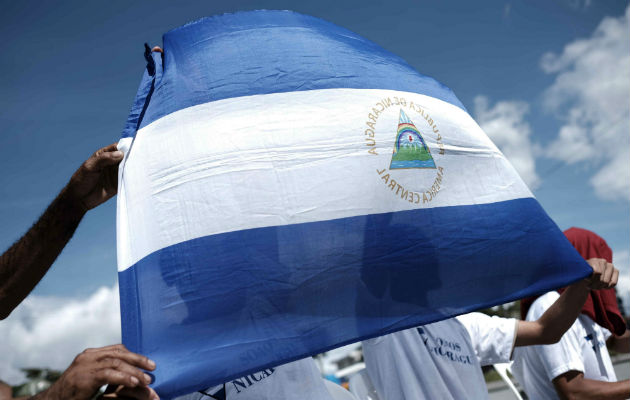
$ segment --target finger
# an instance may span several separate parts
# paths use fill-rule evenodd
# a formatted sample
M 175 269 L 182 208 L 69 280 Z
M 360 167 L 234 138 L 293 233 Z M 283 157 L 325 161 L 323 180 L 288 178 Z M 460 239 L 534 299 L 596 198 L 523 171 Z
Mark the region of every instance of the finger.
M 614 268 L 613 264 L 607 262 L 602 273 L 601 280 L 605 287 L 609 287 L 611 279 L 615 268 Z
M 112 390 L 106 390 L 102 398 L 123 399 L 152 400 L 159 400 L 159 396 L 157 394 L 152 388 L 148 387 L 138 387 L 132 388 L 119 385 L 120 386 L 110 386 L 107 388 Z
M 98 386 L 109 385 L 121 385 L 125 386 L 134 387 L 138 386 L 140 382 L 137 377 L 115 369 L 109 368 L 104 369 L 100 369 L 93 375 L 95 379 Z
M 606 261 L 602 259 L 596 258 L 592 258 L 588 260 L 587 261 L 587 262 L 591 267 L 593 270 L 593 274 L 595 275 L 596 274 L 601 275 L 604 269 Z
M 123 397 L 124 398 L 129 398 L 139 400 L 158 400 L 159 398 L 153 389 L 149 387 L 137 387 L 133 388 L 125 387 L 117 392 L 119 398 Z
M 85 352 L 98 352 L 109 351 L 114 349 L 118 349 L 129 350 L 122 344 L 113 344 L 115 345 L 110 345 L 98 348 L 90 348 L 85 350 Z
M 108 166 L 117 164 L 123 159 L 124 155 L 122 151 L 118 150 L 116 144 L 112 144 L 98 150 L 89 158 L 85 161 L 84 166 L 88 171 L 98 171 Z
M 104 199 L 108 199 L 112 197 L 117 194 L 118 186 L 118 166 L 111 166 L 103 169 L 101 173 L 102 191 L 100 196 Z
M 109 152 L 100 154 L 96 154 L 86 160 L 82 167 L 86 172 L 93 173 L 99 172 L 108 167 L 112 166 L 116 166 L 123 160 L 124 154 L 119 151 L 114 152 Z
M 117 143 L 113 143 L 100 149 L 96 152 L 112 152 L 118 150 L 117 147 Z
M 99 352 L 99 359 L 110 358 L 117 358 L 122 360 L 133 366 L 143 369 L 148 370 L 155 370 L 155 362 L 144 356 L 131 352 L 123 347 L 116 347 L 114 348 Z
M 92 363 L 95 359 L 96 357 L 94 352 L 92 350 L 94 349 L 86 349 L 81 353 L 76 356 L 73 362 L 73 363 L 80 364 L 85 364 Z
M 147 385 L 151 383 L 151 377 L 140 369 L 131 365 L 119 358 L 109 357 L 101 359 L 98 363 L 98 368 L 103 369 L 114 369 L 118 371 L 122 372 L 130 376 L 135 377 L 134 384 L 131 386 L 134 387 L 140 384 L 143 385 Z
M 593 289 L 597 289 L 597 287 L 601 285 L 602 269 L 602 265 L 599 259 L 589 259 L 588 262 L 591 267 L 593 271 L 589 279 L 589 286 Z

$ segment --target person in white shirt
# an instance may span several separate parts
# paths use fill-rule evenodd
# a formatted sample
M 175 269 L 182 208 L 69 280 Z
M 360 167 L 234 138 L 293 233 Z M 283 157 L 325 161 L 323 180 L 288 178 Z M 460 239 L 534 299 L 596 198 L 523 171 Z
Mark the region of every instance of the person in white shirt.
M 577 398 L 592 399 L 623 399 L 630 398 L 630 380 L 618 382 L 608 353 L 607 346 L 618 352 L 630 353 L 630 334 L 626 328 L 626 323 L 619 309 L 614 289 L 590 291 L 578 318 L 557 344 L 534 346 L 515 350 L 513 372 L 530 398 L 539 399 Z M 603 238 L 588 230 L 573 227 L 564 232 L 568 240 L 585 259 L 600 258 L 612 262 L 612 251 Z M 554 290 L 537 298 L 533 297 L 521 300 L 521 312 L 524 319 L 531 321 L 540 317 L 561 296 Z
M 275 400 L 288 399 L 321 400 L 334 400 L 326 386 L 320 372 L 311 357 L 303 359 L 248 375 L 211 388 L 179 397 L 175 400 L 261 400 L 266 399 Z
M 574 322 L 591 288 L 595 289 L 615 286 L 619 274 L 614 266 L 602 259 L 588 260 L 594 272 L 588 279 L 570 285 L 559 299 L 537 321 L 523 321 L 488 316 L 478 313 L 473 313 L 363 341 L 363 352 L 368 373 L 380 397 L 387 400 L 456 399 L 484 399 L 489 397 L 480 366 L 509 361 L 515 346 L 525 346 L 557 342 L 564 333 Z
M 612 338 L 611 332 L 597 324 L 587 315 L 582 313 L 557 344 L 521 348 L 515 350 L 512 371 L 530 398 L 541 399 L 574 398 L 570 396 L 566 396 L 558 381 L 562 379 L 575 380 L 580 379 L 588 385 L 579 392 L 586 398 L 626 399 L 630 397 L 630 380 L 618 382 L 605 343 Z M 528 321 L 534 320 L 544 313 L 560 295 L 556 291 L 547 293 L 536 300 L 529 309 L 527 316 Z M 624 339 L 629 340 L 627 331 Z M 618 339 L 619 344 L 624 341 Z

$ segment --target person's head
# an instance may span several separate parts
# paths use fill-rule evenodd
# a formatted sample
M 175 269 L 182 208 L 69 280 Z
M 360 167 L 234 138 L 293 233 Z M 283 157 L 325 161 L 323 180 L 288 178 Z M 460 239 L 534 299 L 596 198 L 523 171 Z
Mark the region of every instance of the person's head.
M 585 229 L 573 227 L 563 231 L 569 241 L 584 259 L 599 258 L 605 259 L 607 262 L 612 263 L 612 251 L 604 239 L 593 232 Z

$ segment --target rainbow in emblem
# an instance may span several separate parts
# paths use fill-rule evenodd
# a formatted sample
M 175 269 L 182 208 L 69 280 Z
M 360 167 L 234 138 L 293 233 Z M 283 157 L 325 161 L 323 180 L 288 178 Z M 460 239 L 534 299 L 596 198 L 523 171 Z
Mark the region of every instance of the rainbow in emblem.
M 436 166 L 429 149 L 422 137 L 420 133 L 412 122 L 401 108 L 400 113 L 398 128 L 392 157 L 389 169 L 431 168 L 436 168 Z

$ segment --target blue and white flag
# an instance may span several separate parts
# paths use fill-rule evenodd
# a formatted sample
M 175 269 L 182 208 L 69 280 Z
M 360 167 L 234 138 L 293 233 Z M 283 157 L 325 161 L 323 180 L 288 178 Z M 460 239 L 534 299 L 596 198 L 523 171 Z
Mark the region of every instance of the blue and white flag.
M 482 131 L 450 89 L 414 70 L 405 61 L 354 33 L 321 20 L 287 11 L 256 11 L 206 18 L 173 30 L 163 37 L 164 58 L 158 53 L 148 54 L 149 64 L 118 147 L 126 153 L 119 171 L 117 230 L 123 341 L 129 348 L 157 360 L 154 388 L 164 397 L 187 393 L 346 344 L 542 292 L 584 277 L 591 271 L 537 202 L 504 156 Z

